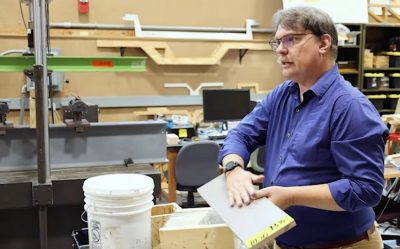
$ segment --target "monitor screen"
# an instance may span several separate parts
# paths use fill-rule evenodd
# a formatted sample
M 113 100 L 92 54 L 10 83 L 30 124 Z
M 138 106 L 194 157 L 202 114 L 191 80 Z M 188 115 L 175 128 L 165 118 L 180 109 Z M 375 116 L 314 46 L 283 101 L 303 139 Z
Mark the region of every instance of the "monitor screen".
M 232 121 L 240 120 L 250 112 L 250 91 L 247 89 L 203 89 L 203 113 L 205 122 Z

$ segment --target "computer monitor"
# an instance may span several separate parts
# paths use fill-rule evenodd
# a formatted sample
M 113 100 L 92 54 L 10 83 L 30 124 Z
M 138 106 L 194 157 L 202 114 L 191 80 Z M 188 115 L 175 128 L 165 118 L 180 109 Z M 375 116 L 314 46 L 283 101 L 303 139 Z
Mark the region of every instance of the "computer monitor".
M 247 115 L 250 111 L 250 91 L 247 89 L 203 89 L 203 113 L 205 122 L 215 122 L 236 121 L 240 120 Z

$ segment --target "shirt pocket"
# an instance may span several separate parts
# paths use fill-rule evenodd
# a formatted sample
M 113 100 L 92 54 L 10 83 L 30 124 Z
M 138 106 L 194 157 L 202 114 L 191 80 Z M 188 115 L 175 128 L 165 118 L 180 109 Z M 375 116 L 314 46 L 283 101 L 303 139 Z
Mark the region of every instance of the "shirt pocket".
M 307 165 L 318 164 L 322 163 L 330 157 L 330 145 L 329 132 L 324 132 L 324 128 L 321 122 L 315 122 L 315 119 L 310 119 L 300 124 L 295 130 L 291 146 L 289 146 L 289 154 L 293 157 L 294 161 L 302 165 Z

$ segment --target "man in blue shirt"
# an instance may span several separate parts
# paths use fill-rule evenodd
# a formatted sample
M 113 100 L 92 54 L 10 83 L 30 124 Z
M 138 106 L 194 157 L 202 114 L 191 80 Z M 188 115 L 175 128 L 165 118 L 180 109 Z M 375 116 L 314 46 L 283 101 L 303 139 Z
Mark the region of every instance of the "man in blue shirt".
M 231 205 L 239 207 L 247 205 L 254 199 L 266 197 L 294 218 L 297 226 L 277 238 L 275 249 L 317 249 L 340 248 L 375 249 L 383 248 L 379 233 L 375 228 L 373 206 L 379 202 L 383 190 L 384 148 L 388 132 L 387 127 L 381 122 L 379 114 L 369 100 L 340 75 L 336 64 L 338 37 L 333 21 L 326 13 L 311 7 L 297 7 L 276 12 L 273 18 L 276 37 L 270 42 L 272 49 L 276 52 L 284 77 L 289 79 L 278 86 L 260 102 L 250 114 L 243 119 L 237 127 L 229 132 L 220 153 L 220 161 L 225 168 L 226 179 Z M 257 176 L 243 169 L 248 162 L 250 154 L 258 147 L 266 144 L 264 176 Z M 263 182 L 263 188 L 258 191 L 254 190 L 253 184 Z

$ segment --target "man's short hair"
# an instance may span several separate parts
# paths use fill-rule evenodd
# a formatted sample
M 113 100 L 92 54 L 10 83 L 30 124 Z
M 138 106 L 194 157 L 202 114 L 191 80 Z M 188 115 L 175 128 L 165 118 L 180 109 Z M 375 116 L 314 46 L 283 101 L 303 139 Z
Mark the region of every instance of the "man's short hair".
M 311 31 L 314 35 L 319 36 L 326 34 L 330 35 L 332 39 L 332 43 L 330 49 L 333 59 L 337 59 L 338 47 L 338 38 L 337 31 L 335 27 L 334 23 L 331 17 L 325 12 L 316 8 L 308 6 L 298 6 L 282 10 L 277 11 L 273 16 L 272 20 L 274 32 L 276 32 L 279 26 L 281 26 L 286 29 L 289 29 L 299 31 L 307 30 Z

